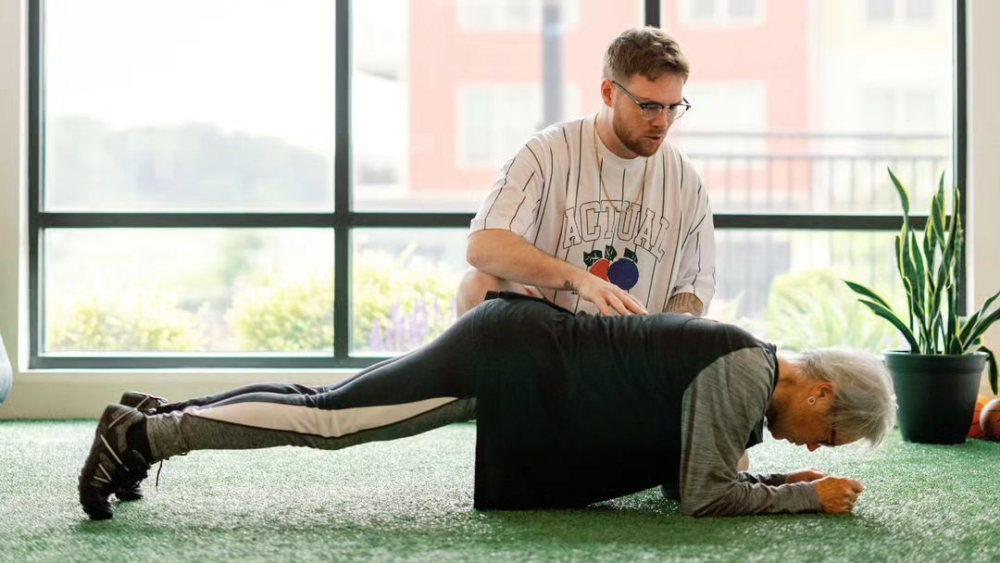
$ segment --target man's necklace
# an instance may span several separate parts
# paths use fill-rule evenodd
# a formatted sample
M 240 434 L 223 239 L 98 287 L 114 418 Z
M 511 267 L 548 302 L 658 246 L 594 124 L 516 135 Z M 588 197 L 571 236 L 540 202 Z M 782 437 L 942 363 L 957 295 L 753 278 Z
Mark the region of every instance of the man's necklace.
M 622 209 L 617 206 L 610 197 L 603 182 L 603 161 L 600 157 L 597 144 L 598 140 L 597 129 L 597 116 L 595 115 L 593 126 L 593 143 L 595 158 L 598 164 L 599 178 L 599 185 L 604 197 L 620 215 Z M 640 218 L 642 215 L 642 206 L 644 202 L 644 192 L 649 159 L 646 157 L 644 165 L 642 181 L 638 200 L 629 202 L 634 204 L 638 203 L 640 207 Z M 622 190 L 622 200 L 625 201 L 625 187 L 623 183 Z

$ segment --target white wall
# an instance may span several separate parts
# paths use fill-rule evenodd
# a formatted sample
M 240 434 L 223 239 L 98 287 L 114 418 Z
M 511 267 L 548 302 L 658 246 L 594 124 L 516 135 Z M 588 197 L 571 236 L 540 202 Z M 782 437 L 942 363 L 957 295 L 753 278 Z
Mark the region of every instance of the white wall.
M 1000 105 L 1000 64 L 996 61 L 1000 51 L 1000 35 L 995 32 L 1000 19 L 1000 3 L 995 0 L 969 0 L 969 68 L 970 72 L 969 95 L 969 214 L 969 249 L 973 300 L 976 307 L 981 306 L 984 300 L 1000 289 Z M 987 333 L 987 345 L 996 353 L 1000 354 L 1000 322 Z M 983 394 L 992 395 L 985 378 L 981 390 Z
M 43 372 L 26 370 L 25 311 L 26 294 L 23 276 L 26 242 L 23 215 L 26 174 L 25 163 L 25 62 L 24 0 L 0 0 L 0 329 L 15 367 L 15 385 L 11 396 L 0 410 L 0 418 L 37 417 L 94 417 L 126 387 L 176 397 L 195 396 L 255 381 L 295 381 L 307 384 L 331 383 L 348 375 L 342 371 L 196 371 L 60 372 Z M 970 210 L 970 247 L 973 295 L 977 305 L 1000 286 L 1000 159 L 1000 115 L 995 102 L 1000 99 L 1000 66 L 995 63 L 995 55 L 1000 52 L 1000 35 L 992 32 L 1000 21 L 1000 3 L 995 0 L 970 0 Z M 990 331 L 987 341 L 996 351 L 1000 351 L 1000 325 Z
M 24 128 L 22 105 L 25 98 L 22 76 L 24 71 L 23 52 L 24 39 L 22 35 L 24 13 L 21 0 L 0 2 L 0 332 L 17 376 L 19 352 L 19 277 L 22 255 L 19 251 L 22 230 L 21 194 L 24 172 L 22 150 L 22 135 Z M 4 410 L 0 410 L 0 416 L 6 414 Z

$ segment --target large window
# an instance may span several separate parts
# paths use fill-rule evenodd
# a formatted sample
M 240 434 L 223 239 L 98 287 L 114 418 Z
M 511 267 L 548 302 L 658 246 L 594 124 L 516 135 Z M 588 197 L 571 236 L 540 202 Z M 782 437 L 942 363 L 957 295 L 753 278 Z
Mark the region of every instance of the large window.
M 685 93 L 695 106 L 670 134 L 704 176 L 715 209 L 718 241 L 718 293 L 708 316 L 744 325 L 787 348 L 843 343 L 874 349 L 893 345 L 893 334 L 856 308 L 837 280 L 848 276 L 884 287 L 892 285 L 891 241 L 898 207 L 884 170 L 889 165 L 916 189 L 915 209 L 922 213 L 937 173 L 961 183 L 961 151 L 953 150 L 953 132 L 962 114 L 953 48 L 962 32 L 949 0 L 825 0 L 810 3 L 793 0 L 637 0 L 624 4 L 595 0 L 380 0 L 31 0 L 31 367 L 356 367 L 412 349 L 439 334 L 455 319 L 454 293 L 463 271 L 467 225 L 505 160 L 530 133 L 556 122 L 596 112 L 603 49 L 621 30 L 645 23 L 660 24 L 677 36 L 693 66 Z
M 533 1 L 303 0 L 32 0 L 32 273 L 32 367 L 359 366 L 412 349 L 437 335 L 455 320 L 454 293 L 463 270 L 467 226 L 503 160 L 535 129 L 599 107 L 592 94 L 606 43 L 625 28 L 642 24 L 642 4 L 612 5 L 600 0 Z
M 912 189 L 914 213 L 924 214 L 942 171 L 948 183 L 959 182 L 963 155 L 953 148 L 962 133 L 955 89 L 963 86 L 954 61 L 961 32 L 954 2 L 943 0 L 823 0 L 816 2 L 761 0 L 756 3 L 763 18 L 757 27 L 707 27 L 691 13 L 723 12 L 737 3 L 670 0 L 661 3 L 664 26 L 674 32 L 693 65 L 686 91 L 695 107 L 671 130 L 675 141 L 684 148 L 704 177 L 716 215 L 719 287 L 710 315 L 740 324 L 786 348 L 847 344 L 878 351 L 900 344 L 894 330 L 860 307 L 840 279 L 857 279 L 877 288 L 898 304 L 903 296 L 894 273 L 893 238 L 899 227 L 899 201 L 885 169 L 890 168 Z

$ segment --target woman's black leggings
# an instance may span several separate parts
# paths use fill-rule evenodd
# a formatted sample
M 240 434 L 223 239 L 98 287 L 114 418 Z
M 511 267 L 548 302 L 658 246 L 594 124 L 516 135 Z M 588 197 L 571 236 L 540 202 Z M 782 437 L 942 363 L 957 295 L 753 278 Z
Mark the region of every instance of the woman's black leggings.
M 289 445 L 328 449 L 337 449 L 371 441 L 390 440 L 414 435 L 455 422 L 474 419 L 476 415 L 477 357 L 473 331 L 475 322 L 473 310 L 461 318 L 443 334 L 432 342 L 408 354 L 379 363 L 342 382 L 320 387 L 280 383 L 252 384 L 215 395 L 169 404 L 147 420 L 146 429 L 154 459 L 162 459 L 200 449 L 253 449 Z

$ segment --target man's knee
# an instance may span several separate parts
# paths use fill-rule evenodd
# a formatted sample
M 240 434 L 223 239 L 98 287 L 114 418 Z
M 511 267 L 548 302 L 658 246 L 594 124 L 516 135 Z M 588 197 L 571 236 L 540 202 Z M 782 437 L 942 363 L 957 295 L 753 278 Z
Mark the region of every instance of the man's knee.
M 500 291 L 503 285 L 502 280 L 492 275 L 481 271 L 471 267 L 463 276 L 460 282 L 457 299 L 458 311 L 459 316 L 483 302 L 488 291 Z

